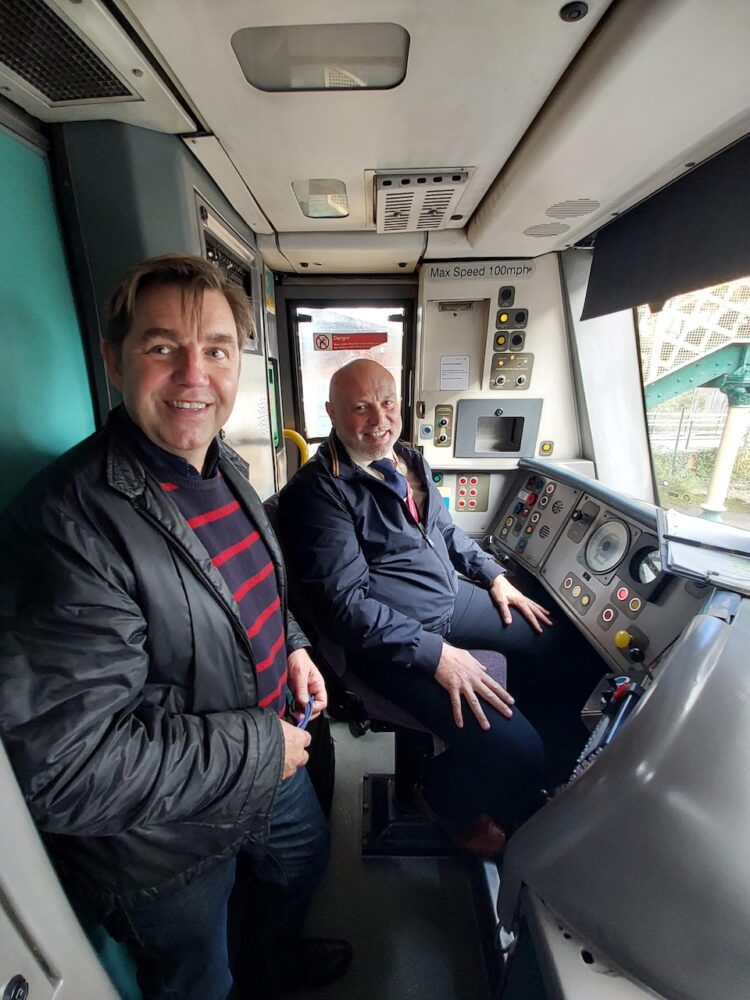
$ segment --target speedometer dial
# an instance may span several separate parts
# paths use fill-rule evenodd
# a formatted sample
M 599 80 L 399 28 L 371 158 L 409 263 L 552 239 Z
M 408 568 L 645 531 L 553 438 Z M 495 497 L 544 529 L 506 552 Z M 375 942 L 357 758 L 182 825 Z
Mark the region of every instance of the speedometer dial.
M 629 529 L 625 523 L 615 518 L 602 523 L 591 536 L 586 546 L 585 555 L 585 560 L 589 568 L 595 573 L 605 573 L 615 568 L 623 558 L 628 548 L 630 540 Z

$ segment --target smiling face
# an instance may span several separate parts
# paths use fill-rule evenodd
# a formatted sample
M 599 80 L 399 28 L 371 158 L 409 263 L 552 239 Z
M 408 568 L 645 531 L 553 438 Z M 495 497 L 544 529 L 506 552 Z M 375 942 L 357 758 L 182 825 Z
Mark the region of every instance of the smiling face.
M 351 363 L 338 371 L 331 380 L 330 400 L 325 407 L 338 437 L 352 455 L 359 459 L 374 460 L 391 455 L 393 447 L 401 432 L 402 424 L 398 397 L 394 379 L 386 369 L 374 361 L 363 359 Z
M 190 301 L 177 285 L 153 285 L 138 295 L 130 328 L 119 348 L 105 341 L 102 348 L 110 379 L 121 393 L 127 413 L 155 445 L 186 460 L 201 473 L 209 444 L 231 413 L 238 387 L 240 356 L 236 324 L 230 306 L 222 293 L 214 289 L 205 290 L 200 300 Z

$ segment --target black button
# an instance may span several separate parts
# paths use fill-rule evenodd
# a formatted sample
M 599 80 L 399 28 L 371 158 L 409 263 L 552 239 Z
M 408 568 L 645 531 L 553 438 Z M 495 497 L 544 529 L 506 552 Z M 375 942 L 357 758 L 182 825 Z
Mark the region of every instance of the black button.
M 20 975 L 15 975 L 8 983 L 4 991 L 2 1000 L 27 1000 L 29 993 L 29 986 L 27 981 Z

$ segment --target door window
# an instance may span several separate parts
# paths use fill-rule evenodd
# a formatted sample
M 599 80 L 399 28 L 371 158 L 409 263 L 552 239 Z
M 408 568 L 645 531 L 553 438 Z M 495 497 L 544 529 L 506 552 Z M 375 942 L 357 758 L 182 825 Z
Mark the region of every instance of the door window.
M 404 305 L 359 306 L 343 303 L 318 308 L 296 305 L 293 311 L 300 379 L 301 413 L 304 437 L 309 441 L 322 440 L 330 432 L 330 423 L 325 408 L 331 376 L 340 368 L 357 358 L 369 358 L 378 362 L 391 372 L 400 391 L 402 386 L 405 309 Z

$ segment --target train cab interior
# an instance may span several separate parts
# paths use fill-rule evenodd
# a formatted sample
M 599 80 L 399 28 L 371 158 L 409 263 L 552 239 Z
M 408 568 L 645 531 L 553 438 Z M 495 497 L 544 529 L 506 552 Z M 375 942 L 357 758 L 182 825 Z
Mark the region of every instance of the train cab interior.
M 124 273 L 141 259 L 172 251 L 203 255 L 246 291 L 256 327 L 243 352 L 240 392 L 225 432 L 262 499 L 271 499 L 328 436 L 327 395 L 331 375 L 350 360 L 373 357 L 392 372 L 402 395 L 403 436 L 421 450 L 449 515 L 519 580 L 532 579 L 602 660 L 604 676 L 580 710 L 587 734 L 568 778 L 514 834 L 500 863 L 455 856 L 438 840 L 424 844 L 404 805 L 427 735 L 339 676 L 335 650 L 320 650 L 332 671 L 332 713 L 318 764 L 333 828 L 334 861 L 310 916 L 317 931 L 350 934 L 356 958 L 348 977 L 318 995 L 334 1000 L 403 997 L 437 1000 L 735 1000 L 748 994 L 750 867 L 744 846 L 750 815 L 747 775 L 750 718 L 750 293 L 750 6 L 740 0 L 485 0 L 381 3 L 286 0 L 0 0 L 0 286 L 6 380 L 1 400 L 2 507 L 50 460 L 99 428 L 120 399 L 99 355 L 105 301 Z M 0 837 L 0 991 L 6 1000 L 140 1000 L 128 955 L 65 898 L 2 751 L 0 769 L 5 818 Z

